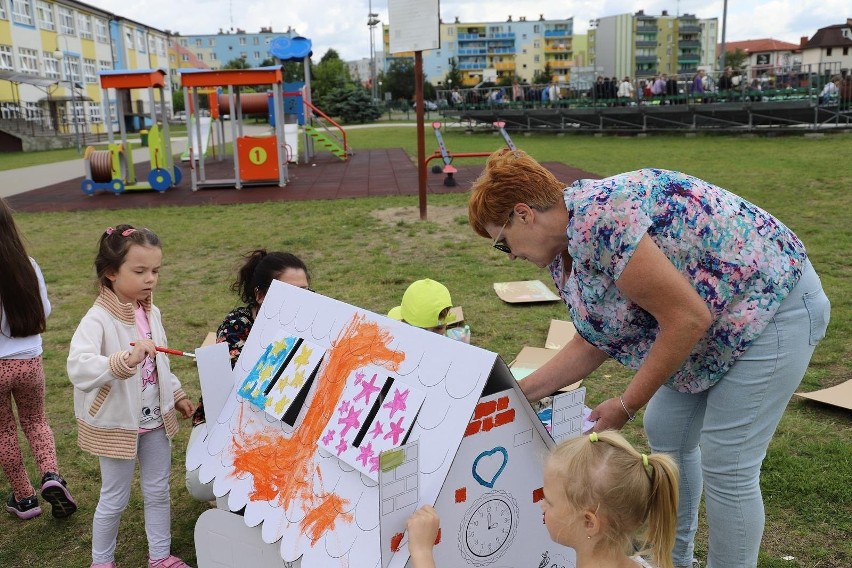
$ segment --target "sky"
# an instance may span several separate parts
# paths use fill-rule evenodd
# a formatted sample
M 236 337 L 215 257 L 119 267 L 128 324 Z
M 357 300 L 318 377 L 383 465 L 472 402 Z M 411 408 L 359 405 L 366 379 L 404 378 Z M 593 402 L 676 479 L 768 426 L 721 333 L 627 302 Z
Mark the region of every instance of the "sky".
M 86 0 L 90 4 L 153 27 L 186 35 L 214 33 L 238 28 L 256 34 L 261 28 L 271 26 L 274 32 L 284 32 L 290 27 L 312 41 L 315 62 L 330 48 L 335 49 L 345 61 L 366 58 L 370 56 L 370 33 L 367 23 L 369 11 L 376 13 L 383 24 L 388 23 L 388 0 L 172 0 L 150 0 L 130 2 L 126 0 Z M 440 0 L 440 13 L 444 22 L 453 22 L 457 16 L 461 22 L 504 21 L 511 15 L 516 21 L 521 15 L 532 21 L 542 15 L 547 19 L 574 18 L 574 34 L 584 34 L 592 19 L 644 10 L 646 14 L 659 15 L 665 9 L 670 14 L 692 14 L 700 18 L 718 18 L 721 38 L 723 0 L 653 0 L 631 1 L 601 0 Z M 843 23 L 852 16 L 852 6 L 848 0 L 728 0 L 726 42 L 770 38 L 798 44 L 801 36 L 811 37 L 819 28 Z M 375 37 L 377 49 L 382 50 L 381 26 L 376 26 Z

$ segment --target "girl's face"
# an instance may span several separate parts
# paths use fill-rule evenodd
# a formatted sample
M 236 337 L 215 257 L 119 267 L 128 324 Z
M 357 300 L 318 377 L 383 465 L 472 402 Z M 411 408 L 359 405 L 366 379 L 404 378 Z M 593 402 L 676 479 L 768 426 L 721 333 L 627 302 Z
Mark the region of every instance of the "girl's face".
M 139 303 L 150 297 L 157 283 L 162 260 L 162 250 L 158 247 L 134 244 L 130 246 L 122 264 L 117 271 L 111 274 L 107 274 L 107 278 L 111 281 L 113 290 L 119 299 L 124 303 Z
M 585 539 L 586 535 L 583 526 L 583 515 L 569 503 L 565 493 L 564 485 L 565 481 L 555 472 L 551 466 L 546 465 L 544 472 L 544 484 L 543 488 L 544 498 L 540 503 L 544 517 L 544 521 L 551 539 L 556 543 L 566 546 L 572 546 L 581 539 Z
M 297 287 L 305 289 L 309 288 L 308 278 L 306 272 L 300 268 L 294 268 L 288 267 L 278 275 L 277 280 Z M 262 303 L 265 297 L 265 293 L 256 288 L 255 294 L 258 305 Z

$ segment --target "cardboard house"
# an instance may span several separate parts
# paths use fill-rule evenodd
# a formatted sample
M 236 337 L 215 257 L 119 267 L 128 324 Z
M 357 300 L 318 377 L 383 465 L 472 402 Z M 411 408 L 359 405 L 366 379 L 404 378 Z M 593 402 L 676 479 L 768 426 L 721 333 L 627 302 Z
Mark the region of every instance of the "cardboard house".
M 422 504 L 434 504 L 441 517 L 441 529 L 435 551 L 438 566 L 521 567 L 574 567 L 574 551 L 551 542 L 541 514 L 543 460 L 553 442 L 519 389 L 516 380 L 498 355 L 289 285 L 273 281 L 232 375 L 223 345 L 206 347 L 197 351 L 207 414 L 207 436 L 187 450 L 187 470 L 198 469 L 201 482 L 210 482 L 224 509 L 244 512 L 242 517 L 218 508 L 203 513 L 195 527 L 199 567 L 273 566 L 403 568 L 409 560 L 404 520 Z

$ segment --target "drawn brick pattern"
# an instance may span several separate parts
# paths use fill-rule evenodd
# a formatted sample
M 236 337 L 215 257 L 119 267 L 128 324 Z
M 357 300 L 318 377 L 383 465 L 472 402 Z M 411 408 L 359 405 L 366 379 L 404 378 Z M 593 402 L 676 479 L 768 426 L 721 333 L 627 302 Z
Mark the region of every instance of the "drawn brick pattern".
M 381 493 L 382 501 L 382 515 L 386 515 L 401 508 L 407 507 L 417 503 L 419 499 L 417 447 L 404 448 L 405 454 L 404 462 L 391 471 L 383 472 Z
M 478 403 L 476 407 L 472 418 L 465 431 L 465 436 L 470 436 L 482 432 L 487 432 L 496 427 L 513 423 L 516 417 L 515 409 L 509 407 L 509 397 L 501 397 L 496 400 L 491 400 Z

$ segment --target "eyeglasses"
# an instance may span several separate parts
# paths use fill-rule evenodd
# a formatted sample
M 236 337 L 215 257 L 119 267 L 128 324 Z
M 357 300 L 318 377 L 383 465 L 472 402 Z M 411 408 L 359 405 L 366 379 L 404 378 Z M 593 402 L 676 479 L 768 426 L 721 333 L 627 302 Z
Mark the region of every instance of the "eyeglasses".
M 511 220 L 514 210 L 509 214 L 509 215 L 506 221 L 498 233 L 492 245 L 496 249 L 507 254 L 511 254 L 511 250 L 505 241 L 506 240 L 501 240 L 501 237 L 505 228 Z

